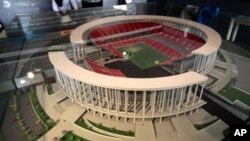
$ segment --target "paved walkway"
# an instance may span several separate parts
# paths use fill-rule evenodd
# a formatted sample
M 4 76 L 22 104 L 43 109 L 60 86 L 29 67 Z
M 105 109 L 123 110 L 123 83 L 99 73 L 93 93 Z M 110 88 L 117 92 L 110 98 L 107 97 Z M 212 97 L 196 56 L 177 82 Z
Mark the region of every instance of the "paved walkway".
M 195 112 L 191 115 L 189 115 L 187 116 L 193 124 L 200 124 L 208 122 L 212 120 L 217 119 L 217 117 L 215 116 L 213 116 L 203 109 L 199 109 L 199 111 L 197 112 Z
M 181 117 L 171 119 L 172 122 L 176 129 L 178 133 L 178 138 L 177 138 L 173 136 L 168 137 L 165 141 L 205 141 L 215 141 L 222 140 L 224 137 L 222 133 L 224 129 L 225 129 L 228 127 L 224 122 L 220 120 L 215 123 L 207 128 L 205 128 L 199 131 L 196 130 L 189 119 L 185 116 L 179 116 Z
M 102 118 L 101 118 L 100 114 L 96 114 L 95 117 L 91 111 L 91 113 L 87 113 L 83 116 L 90 121 L 92 121 L 96 123 L 102 123 L 103 126 L 111 128 L 115 127 L 116 129 L 126 131 L 132 130 L 130 131 L 135 131 L 135 129 L 134 125 L 135 125 L 132 120 L 129 121 L 125 123 L 124 120 L 120 119 L 117 123 L 116 118 L 117 117 L 114 117 L 109 120 L 107 116 L 106 116 Z
M 238 76 L 237 81 L 235 85 L 236 87 L 249 93 L 250 93 L 250 86 L 249 88 L 250 81 L 249 77 L 246 76 L 249 76 L 250 68 L 250 59 L 245 57 L 240 56 L 236 54 L 230 53 L 230 54 L 234 59 L 237 65 L 238 71 Z
M 217 66 L 218 66 L 225 69 L 227 68 L 227 63 L 222 61 L 216 60 L 215 62 Z
M 170 120 L 163 120 L 162 122 L 156 121 L 154 123 L 156 138 L 156 139 L 160 141 L 164 141 L 166 140 L 170 137 L 174 137 L 178 138 L 178 136 L 177 132 L 175 128 Z
M 226 76 L 223 76 L 226 74 L 223 74 L 223 73 L 213 69 L 210 73 L 209 71 L 209 75 L 213 76 L 214 77 L 220 79 L 224 79 L 222 78 Z
M 226 65 L 225 67 L 225 63 L 222 62 L 217 60 L 215 65 L 219 66 L 217 67 L 225 68 L 226 70 L 225 74 L 222 73 L 218 71 L 214 70 L 213 70 L 208 74 L 215 77 L 219 79 L 216 83 L 216 85 L 214 85 L 211 89 L 212 91 L 217 92 L 224 88 L 230 81 L 232 77 L 236 76 L 237 74 L 237 72 L 235 72 L 236 68 L 236 66 L 231 62 L 233 62 L 231 57 L 230 57 L 229 53 L 223 50 L 221 50 L 221 52 L 224 56 L 226 60 Z
M 135 135 L 136 141 L 154 141 L 156 140 L 155 133 L 153 125 L 152 120 L 148 120 L 143 121 L 137 121 L 135 127 L 136 125 L 136 131 L 135 129 L 136 134 Z
M 200 130 L 198 134 L 200 136 L 204 136 L 202 137 L 207 139 L 204 140 L 210 141 L 215 140 L 213 141 L 218 140 L 222 140 L 224 137 L 223 132 L 227 127 L 228 129 L 228 125 L 223 122 L 222 120 L 219 120 L 217 121 L 211 125 L 204 129 Z M 206 138 L 207 136 L 208 138 Z

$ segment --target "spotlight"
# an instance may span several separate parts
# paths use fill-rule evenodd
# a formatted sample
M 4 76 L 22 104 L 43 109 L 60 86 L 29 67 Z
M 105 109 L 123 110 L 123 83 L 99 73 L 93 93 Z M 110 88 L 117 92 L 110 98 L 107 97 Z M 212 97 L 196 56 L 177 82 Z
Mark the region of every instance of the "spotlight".
M 27 75 L 28 78 L 33 79 L 34 77 L 34 73 L 32 72 L 28 72 Z
M 26 82 L 26 80 L 22 79 L 20 80 L 20 84 L 25 84 Z
M 124 55 L 122 56 L 126 56 L 127 54 L 128 53 L 124 51 L 122 54 Z

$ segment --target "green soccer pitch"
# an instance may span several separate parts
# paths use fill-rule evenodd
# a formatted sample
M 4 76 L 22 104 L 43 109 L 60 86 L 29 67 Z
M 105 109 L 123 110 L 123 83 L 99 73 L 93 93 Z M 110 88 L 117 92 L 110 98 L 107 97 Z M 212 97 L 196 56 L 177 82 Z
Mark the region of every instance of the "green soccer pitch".
M 139 44 L 135 44 L 120 48 L 119 49 L 120 52 L 125 52 L 128 54 L 129 58 L 130 61 L 134 64 L 141 69 L 146 69 L 152 67 L 158 64 L 155 64 L 155 62 L 159 61 L 160 64 L 161 63 L 166 61 L 170 58 L 168 57 L 159 51 L 156 50 L 142 43 L 137 43 Z

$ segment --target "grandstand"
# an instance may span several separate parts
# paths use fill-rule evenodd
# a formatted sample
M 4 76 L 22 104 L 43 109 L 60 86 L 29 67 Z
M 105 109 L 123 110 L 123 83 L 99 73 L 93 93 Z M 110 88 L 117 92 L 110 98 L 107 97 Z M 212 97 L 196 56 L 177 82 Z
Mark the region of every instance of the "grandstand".
M 141 69 L 142 69 L 154 66 L 155 62 L 159 62 L 158 65 L 170 65 L 174 62 L 182 59 L 191 54 L 192 51 L 202 46 L 205 42 L 202 38 L 189 32 L 187 27 L 185 31 L 184 31 L 172 26 L 162 24 L 161 22 L 150 22 L 146 20 L 146 21 L 128 22 L 111 24 L 106 24 L 99 27 L 98 26 L 90 31 L 89 35 L 92 42 L 96 45 L 120 58 L 123 58 L 122 51 L 128 53 L 130 60 Z M 139 49 L 145 48 L 140 52 L 133 52 L 133 58 L 132 56 L 131 50 L 135 50 L 140 48 L 137 46 L 145 46 Z M 146 59 L 145 55 L 145 51 L 150 60 Z M 148 47 L 153 48 L 149 49 Z
M 89 60 L 86 59 L 87 62 L 91 69 L 96 72 L 99 73 L 107 75 L 117 76 L 124 77 L 124 75 L 120 70 L 108 68 L 93 61 Z

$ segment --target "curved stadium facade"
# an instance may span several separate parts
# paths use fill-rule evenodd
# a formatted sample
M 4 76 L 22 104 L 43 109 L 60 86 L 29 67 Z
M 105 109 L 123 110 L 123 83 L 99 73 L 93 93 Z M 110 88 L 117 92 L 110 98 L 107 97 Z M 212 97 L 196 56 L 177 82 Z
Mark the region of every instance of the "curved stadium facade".
M 121 117 L 134 120 L 138 119 L 157 118 L 161 118 L 172 116 L 176 116 L 194 111 L 206 103 L 202 98 L 202 93 L 204 85 L 207 80 L 206 74 L 212 70 L 215 62 L 217 51 L 221 43 L 221 38 L 219 34 L 209 27 L 190 21 L 171 17 L 159 16 L 119 16 L 117 17 L 111 17 L 95 20 L 80 26 L 71 33 L 70 39 L 72 43 L 70 51 L 57 51 L 49 52 L 49 57 L 55 69 L 57 82 L 62 91 L 73 101 L 93 112 L 94 114 L 98 113 L 110 116 L 116 117 L 117 121 Z M 138 69 L 140 74 L 157 67 L 167 72 L 159 76 L 145 75 L 145 78 L 133 76 L 127 72 L 132 71 L 126 66 L 126 62 L 128 62 Z M 202 89 L 198 90 L 198 85 L 202 85 Z M 112 63 L 117 64 L 112 67 Z M 126 67 L 116 67 L 121 65 Z

